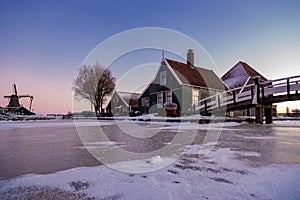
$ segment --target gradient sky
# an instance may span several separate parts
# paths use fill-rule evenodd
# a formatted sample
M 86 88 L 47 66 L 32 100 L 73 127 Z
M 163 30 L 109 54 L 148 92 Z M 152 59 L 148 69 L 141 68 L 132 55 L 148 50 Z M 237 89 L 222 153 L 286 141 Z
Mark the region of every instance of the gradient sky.
M 0 0 L 0 71 L 1 75 L 0 94 L 0 106 L 5 106 L 9 102 L 1 96 L 12 94 L 12 84 L 16 83 L 20 94 L 32 94 L 35 98 L 33 104 L 34 112 L 41 113 L 65 113 L 72 110 L 72 81 L 76 74 L 78 68 L 91 50 L 101 42 L 115 34 L 134 28 L 147 27 L 161 27 L 175 30 L 183 33 L 194 39 L 206 49 L 218 67 L 220 76 L 240 60 L 246 62 L 266 77 L 270 79 L 300 75 L 300 1 L 239 1 L 235 0 L 221 1 L 120 1 L 111 0 L 107 1 L 82 1 L 72 0 L 42 1 Z M 299 101 L 278 106 L 282 112 L 287 105 L 292 109 L 300 106 Z M 23 98 L 22 103 L 27 107 L 30 101 Z M 157 52 L 157 58 L 156 63 L 160 61 L 161 52 Z M 124 68 L 131 63 L 128 61 Z

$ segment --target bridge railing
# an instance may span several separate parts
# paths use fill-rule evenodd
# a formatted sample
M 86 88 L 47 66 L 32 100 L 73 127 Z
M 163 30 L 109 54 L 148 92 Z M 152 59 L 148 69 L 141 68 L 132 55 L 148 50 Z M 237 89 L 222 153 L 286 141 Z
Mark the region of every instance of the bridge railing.
M 222 92 L 223 93 L 218 93 L 201 100 L 193 105 L 195 112 L 200 110 L 205 110 L 205 112 L 210 111 L 219 107 L 224 106 L 231 104 L 235 104 L 246 100 L 253 99 L 255 92 L 254 93 L 255 87 L 254 83 L 243 87 L 236 88 Z
M 271 95 L 275 96 L 278 95 L 285 95 L 289 96 L 292 94 L 298 94 L 300 90 L 300 76 L 298 75 L 299 76 L 295 76 L 284 78 L 273 80 L 261 83 L 262 88 L 261 86 L 262 96 L 263 98 L 268 96 Z
M 300 94 L 300 75 L 284 78 L 262 82 L 257 81 L 255 84 L 250 84 L 242 87 L 236 88 L 213 95 L 201 100 L 193 105 L 195 112 L 200 111 L 208 112 L 214 109 L 216 109 L 222 106 L 234 105 L 238 103 L 243 101 L 252 100 L 252 104 L 257 104 L 262 102 L 265 98 L 269 96 L 284 95 L 288 96 L 292 94 Z

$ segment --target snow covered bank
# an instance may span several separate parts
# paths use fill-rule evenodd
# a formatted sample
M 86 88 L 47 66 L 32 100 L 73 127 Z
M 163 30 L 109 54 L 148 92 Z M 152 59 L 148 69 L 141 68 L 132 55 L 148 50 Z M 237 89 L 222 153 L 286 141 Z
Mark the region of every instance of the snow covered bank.
M 227 148 L 213 151 L 205 159 L 199 159 L 198 151 L 201 146 L 197 145 L 193 145 L 184 155 L 174 163 L 156 172 L 137 174 L 124 172 L 113 170 L 105 166 L 101 166 L 90 168 L 78 168 L 47 175 L 36 175 L 32 174 L 10 180 L 0 181 L 0 198 L 5 199 L 17 194 L 22 196 L 26 194 L 26 187 L 37 200 L 42 189 L 52 194 L 58 191 L 63 191 L 67 194 L 80 196 L 73 199 L 86 199 L 89 197 L 99 199 L 298 199 L 300 192 L 299 184 L 300 180 L 300 165 L 272 165 L 265 167 L 254 168 L 250 167 L 240 160 L 236 159 L 237 153 Z M 148 162 L 145 160 L 123 162 L 124 166 L 142 167 L 160 164 L 167 161 L 167 158 L 156 157 Z M 253 156 L 252 152 L 245 152 L 243 156 Z M 41 190 L 36 189 L 36 194 L 28 188 L 41 188 Z
M 114 170 L 104 165 L 95 167 L 75 168 L 46 175 L 30 174 L 8 180 L 0 180 L 0 199 L 43 199 L 47 198 L 70 199 L 88 199 L 92 198 L 101 199 L 297 199 L 300 195 L 299 184 L 300 180 L 299 141 L 299 124 L 294 124 L 294 121 L 287 124 L 281 122 L 269 125 L 258 125 L 242 123 L 240 127 L 232 127 L 240 123 L 225 123 L 225 129 L 223 123 L 217 124 L 207 124 L 203 125 L 189 122 L 181 123 L 155 122 L 125 121 L 78 122 L 80 126 L 112 125 L 103 127 L 112 130 L 111 134 L 116 134 L 119 129 L 118 125 L 126 130 L 136 131 L 134 124 L 142 129 L 148 128 L 150 133 L 160 130 L 166 135 L 175 131 L 183 132 L 187 130 L 200 130 L 200 135 L 208 129 L 225 130 L 214 149 L 205 158 L 198 152 L 210 144 L 199 139 L 195 142 L 175 161 L 171 154 L 164 156 L 155 151 L 155 156 L 137 160 L 126 160 L 121 162 L 113 163 L 111 167 L 122 169 L 123 171 Z M 44 127 L 53 126 L 53 130 L 61 126 L 74 126 L 74 121 L 54 121 L 52 122 L 8 122 L 2 127 L 19 128 L 26 127 L 26 123 L 31 123 L 30 128 L 36 126 Z M 98 148 L 101 152 L 108 149 L 133 145 L 129 142 L 115 140 L 109 141 L 95 140 L 87 143 L 86 148 Z M 81 151 L 84 147 L 77 143 L 70 143 L 71 150 Z M 52 156 L 54 148 L 50 148 L 49 154 L 40 154 L 48 159 Z M 30 158 L 36 159 L 41 148 L 37 148 L 38 154 L 29 153 Z M 34 146 L 30 140 L 29 146 L 24 149 L 22 153 Z M 76 162 L 86 162 L 85 158 L 81 160 L 75 155 Z M 60 160 L 54 156 L 54 162 L 62 162 L 67 156 Z M 291 159 L 283 162 L 277 159 L 286 157 Z M 166 146 L 170 144 L 178 145 L 166 139 Z M 6 169 L 10 167 L 25 167 L 11 164 Z M 58 150 L 59 155 L 63 154 L 64 150 Z M 136 173 L 142 171 L 153 171 L 145 173 Z M 258 161 L 259 165 L 250 165 Z M 67 130 L 76 134 L 74 130 Z M 46 136 L 42 136 L 42 142 Z M 148 132 L 143 133 L 146 137 Z M 33 128 L 26 131 L 31 132 Z M 63 144 L 67 143 L 63 139 Z M 146 142 L 140 146 L 145 146 Z M 6 132 L 15 132 L 10 130 Z M 3 159 L 4 163 L 8 161 Z

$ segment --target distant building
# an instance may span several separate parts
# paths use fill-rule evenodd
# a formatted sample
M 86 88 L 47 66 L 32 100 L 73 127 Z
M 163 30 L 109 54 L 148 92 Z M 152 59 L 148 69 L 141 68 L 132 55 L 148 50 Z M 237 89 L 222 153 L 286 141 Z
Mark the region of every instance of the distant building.
M 8 110 L 0 106 L 0 114 L 5 114 L 7 111 Z
M 6 106 L 7 112 L 7 113 L 19 115 L 35 115 L 35 113 L 31 112 L 31 106 L 33 98 L 33 96 L 29 95 L 18 95 L 17 93 L 17 89 L 16 84 L 13 84 L 13 94 L 11 95 L 7 95 L 3 97 L 9 99 L 9 103 L 7 107 Z M 30 102 L 30 106 L 29 110 L 21 105 L 19 101 L 20 98 L 29 98 Z
M 221 78 L 226 86 L 230 89 L 238 88 L 241 87 L 240 93 L 241 92 L 242 92 L 244 87 L 250 84 L 253 84 L 255 80 L 255 77 L 259 77 L 260 82 L 264 82 L 269 80 L 266 78 L 246 63 L 241 61 L 238 62 L 238 63 L 234 65 L 231 69 L 226 72 Z M 246 115 L 250 116 L 254 116 L 255 114 L 255 108 L 250 109 L 231 112 L 231 115 L 236 116 L 246 116 Z
M 34 115 L 36 114 L 30 111 L 26 108 L 22 106 L 18 106 L 20 107 L 9 108 L 9 112 L 7 113 L 11 113 L 17 115 Z
M 254 83 L 254 79 L 255 77 L 259 77 L 260 81 L 263 82 L 269 80 L 266 78 L 258 72 L 253 68 L 248 65 L 247 63 L 240 61 L 236 64 L 221 77 L 221 78 L 226 86 L 230 89 L 246 86 L 246 85 Z
M 138 99 L 140 95 L 139 93 L 131 93 L 127 92 L 115 91 L 113 94 L 111 99 L 109 103 L 108 104 L 106 109 L 108 113 L 112 113 L 115 116 L 128 116 L 130 111 L 137 111 L 138 109 Z
M 187 54 L 187 64 L 169 59 L 163 58 L 159 68 L 156 73 L 154 80 L 146 87 L 139 98 L 139 110 L 143 113 L 156 113 L 160 115 L 165 115 L 164 105 L 171 102 L 177 104 L 177 114 L 178 116 L 195 114 L 194 105 L 198 103 L 202 99 L 219 92 L 226 90 L 226 87 L 221 80 L 213 71 L 199 67 L 194 66 L 194 52 L 190 49 Z

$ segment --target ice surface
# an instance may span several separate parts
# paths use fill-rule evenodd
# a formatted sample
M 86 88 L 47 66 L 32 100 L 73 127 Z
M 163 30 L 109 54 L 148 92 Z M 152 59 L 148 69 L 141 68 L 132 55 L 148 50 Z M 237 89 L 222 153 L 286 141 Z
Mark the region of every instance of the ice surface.
M 219 149 L 210 153 L 205 159 L 198 159 L 195 157 L 190 157 L 202 146 L 194 145 L 182 157 L 174 163 L 163 169 L 149 173 L 139 174 L 128 173 L 110 169 L 105 166 L 101 166 L 89 168 L 78 168 L 46 175 L 39 175 L 31 174 L 10 180 L 0 181 L 0 194 L 11 188 L 22 186 L 33 186 L 59 188 L 68 191 L 75 191 L 68 183 L 76 181 L 88 182 L 90 186 L 80 192 L 86 193 L 90 197 L 95 197 L 98 199 L 104 199 L 108 197 L 117 197 L 120 199 L 254 199 L 297 199 L 300 195 L 300 189 L 299 185 L 300 177 L 300 169 L 299 165 L 272 165 L 265 167 L 261 167 L 253 168 L 246 165 L 240 160 L 234 159 L 236 153 L 227 148 Z M 157 165 L 169 158 L 157 158 L 153 159 L 161 162 L 150 163 L 145 160 L 123 162 L 123 166 L 145 167 L 148 165 Z M 255 156 L 252 151 L 244 154 L 250 156 Z
M 94 126 L 105 125 L 109 125 L 113 124 L 113 122 L 105 121 L 76 121 L 76 123 L 73 121 L 68 121 L 58 120 L 56 121 L 35 121 L 37 122 L 29 121 L 16 121 L 18 122 L 10 121 L 1 121 L 0 124 L 0 130 L 6 129 L 21 128 L 34 128 L 39 127 L 37 128 L 46 127 L 75 127 L 75 125 L 78 126 Z
M 238 159 L 238 157 L 262 157 L 259 153 L 252 151 L 237 152 L 227 148 L 214 149 L 205 157 L 201 160 L 200 150 L 207 146 L 215 144 L 213 143 L 207 143 L 203 145 L 196 144 L 189 146 L 179 159 L 174 162 L 174 157 L 165 157 L 158 155 L 152 158 L 137 160 L 130 160 L 114 164 L 119 170 L 122 166 L 124 171 L 113 170 L 104 165 L 95 167 L 78 168 L 45 175 L 31 174 L 8 180 L 4 180 L 0 181 L 0 198 L 7 190 L 21 186 L 32 186 L 56 188 L 68 191 L 74 192 L 74 188 L 69 184 L 72 182 L 87 182 L 89 186 L 79 192 L 85 192 L 89 197 L 94 197 L 97 199 L 118 199 L 299 199 L 300 193 L 300 164 L 278 164 L 256 167 L 251 167 L 244 162 Z M 60 121 L 56 122 L 0 122 L 0 129 L 9 128 L 36 127 L 61 126 L 75 126 L 73 121 Z M 204 129 L 211 128 L 222 129 L 220 128 L 240 125 L 237 123 L 221 123 L 201 125 L 194 123 L 184 122 L 186 123 L 168 123 L 168 126 L 159 127 L 156 129 L 176 130 L 181 126 L 182 129 Z M 289 135 L 297 136 L 300 125 L 300 121 L 275 121 L 276 128 L 271 125 L 258 125 L 262 128 L 266 128 L 271 127 L 279 130 L 280 134 L 287 126 L 293 126 L 295 131 Z M 92 148 L 94 146 L 105 146 L 124 145 L 121 143 L 109 141 L 107 142 L 96 142 L 87 144 Z M 116 122 L 90 122 L 79 122 L 79 126 L 109 125 Z M 247 136 L 242 137 L 251 140 L 274 140 L 273 136 Z M 129 173 L 123 172 L 136 170 L 136 172 L 147 169 L 160 168 L 166 166 L 159 170 L 147 173 Z M 154 122 L 152 123 L 165 124 L 168 122 Z M 146 123 L 144 122 L 131 122 L 134 123 Z

